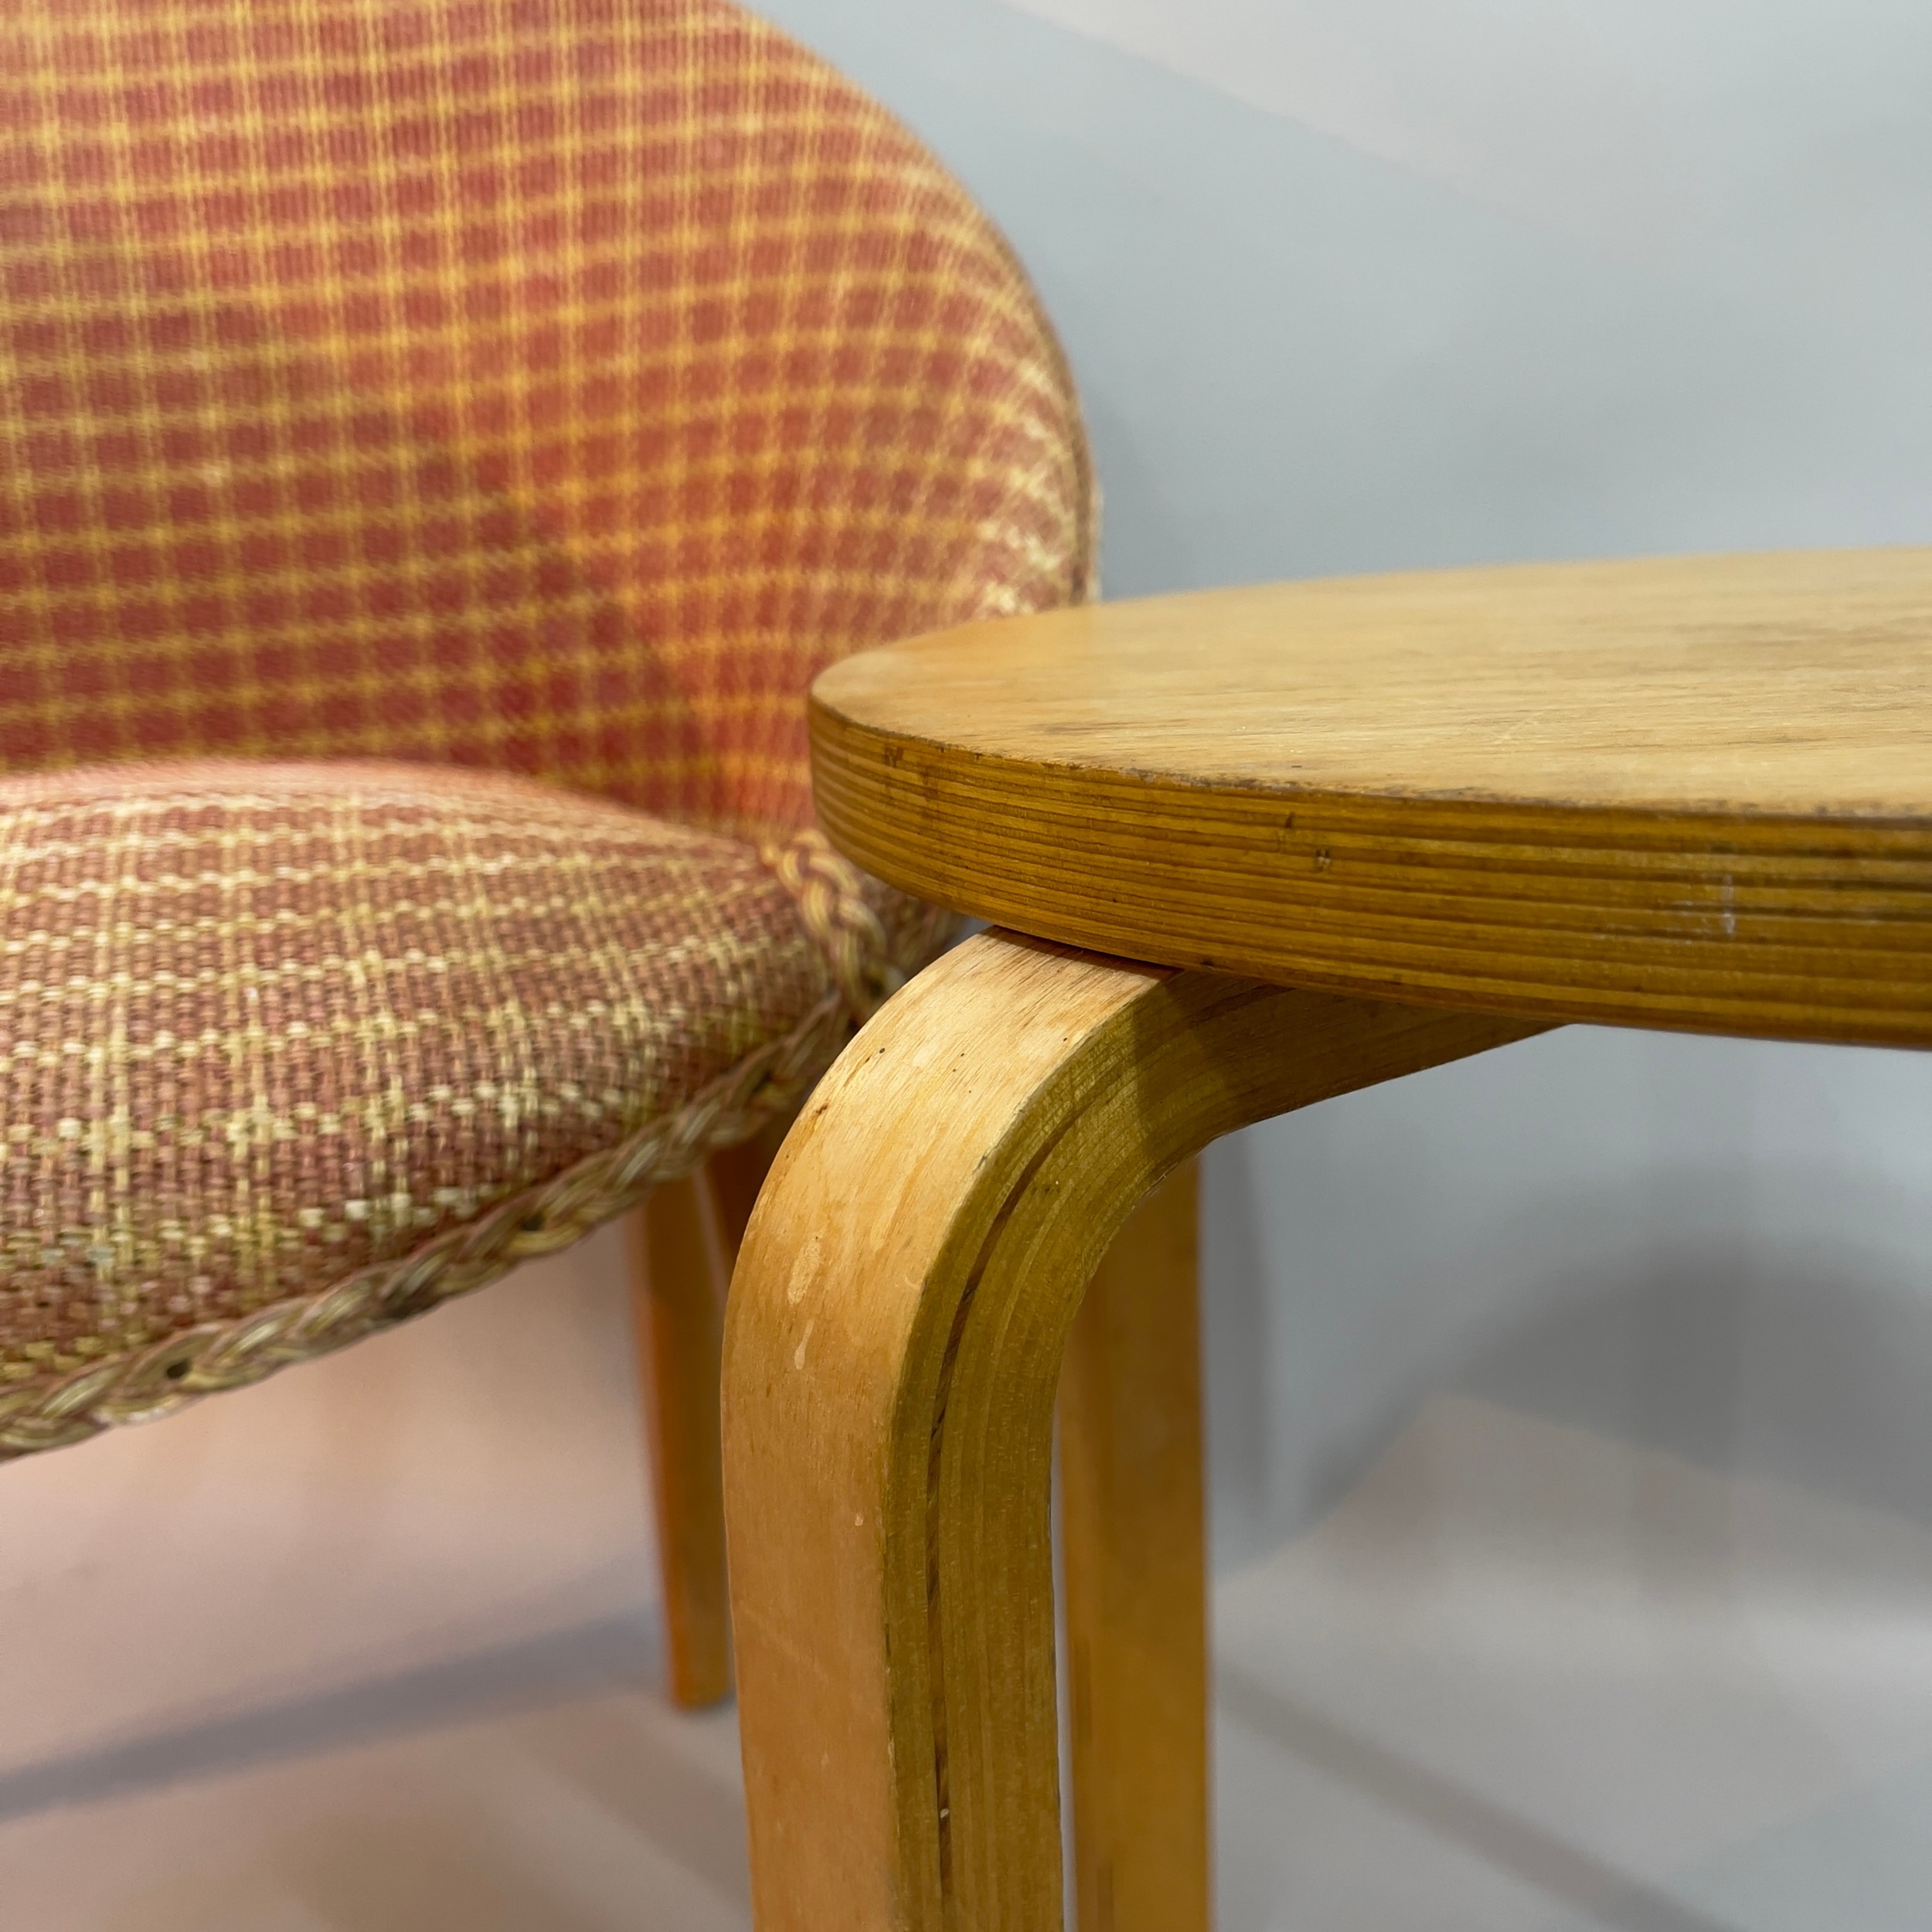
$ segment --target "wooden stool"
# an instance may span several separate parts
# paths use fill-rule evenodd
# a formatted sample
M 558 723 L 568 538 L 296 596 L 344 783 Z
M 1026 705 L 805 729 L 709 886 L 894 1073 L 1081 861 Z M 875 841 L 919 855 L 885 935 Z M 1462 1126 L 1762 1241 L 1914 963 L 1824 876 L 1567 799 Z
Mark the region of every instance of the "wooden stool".
M 1932 552 L 1893 551 L 1434 573 L 1155 600 L 968 627 L 852 658 L 815 688 L 815 775 L 824 825 L 848 855 L 896 886 L 997 923 L 915 981 L 858 1036 L 784 1145 L 745 1236 L 725 1336 L 725 1474 L 757 1917 L 760 1932 L 1049 1932 L 1062 1922 L 1049 1471 L 1056 1391 L 1063 1403 L 1080 1923 L 1087 1932 L 1197 1932 L 1209 1922 L 1199 1438 L 1191 1269 L 1161 1259 L 1187 1197 L 1159 1198 L 1077 1323 L 1087 1281 L 1138 1202 L 1209 1141 L 1241 1125 L 1576 1020 L 1777 1037 L 1923 1046 L 1932 1041 Z

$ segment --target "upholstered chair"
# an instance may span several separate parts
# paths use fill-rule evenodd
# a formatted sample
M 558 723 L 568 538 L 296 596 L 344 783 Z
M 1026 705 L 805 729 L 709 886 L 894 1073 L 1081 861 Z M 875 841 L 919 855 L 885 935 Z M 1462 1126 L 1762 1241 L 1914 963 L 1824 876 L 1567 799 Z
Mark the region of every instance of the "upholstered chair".
M 814 832 L 803 696 L 818 669 L 866 643 L 1080 597 L 1092 569 L 1093 493 L 1074 396 L 1024 275 L 966 194 L 889 115 L 784 36 L 716 0 L 5 0 L 0 36 L 0 1452 L 46 1451 L 261 1378 L 420 1313 L 642 1203 L 634 1250 L 675 1689 L 697 1702 L 729 1684 L 716 1449 L 718 1297 L 773 1136 L 855 1025 L 944 942 L 940 917 L 859 876 Z

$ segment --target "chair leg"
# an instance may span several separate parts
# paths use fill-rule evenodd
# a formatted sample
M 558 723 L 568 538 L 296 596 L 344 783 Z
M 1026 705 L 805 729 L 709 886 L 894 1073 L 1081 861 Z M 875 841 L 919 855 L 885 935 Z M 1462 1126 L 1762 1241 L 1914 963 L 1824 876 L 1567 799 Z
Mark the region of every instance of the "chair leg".
M 882 1010 L 822 1082 L 780 1156 L 748 1230 L 727 1315 L 724 1355 L 724 1464 L 756 1924 L 765 1932 L 1054 1932 L 1062 1922 L 1049 1485 L 1053 1415 L 1062 1356 L 1080 1295 L 1131 1209 L 1162 1177 L 1210 1140 L 1244 1123 L 1538 1031 L 1508 1020 L 1362 1002 L 1097 958 L 993 932 L 948 954 Z M 1095 1733 L 1141 1756 L 1113 1714 L 1095 1709 Z
M 1209 1932 L 1211 1909 L 1205 1502 L 1198 1283 L 1198 1166 L 1188 1162 L 1135 1208 L 1095 1274 L 1076 1317 L 1061 1372 L 1059 1403 L 1066 1670 L 1070 1678 L 1074 1864 L 1080 1932 Z
M 728 1696 L 733 1680 L 719 1447 L 719 1373 L 725 1290 L 752 1206 L 789 1120 L 774 1122 L 747 1141 L 714 1155 L 699 1172 L 657 1189 L 632 1213 L 627 1227 L 634 1321 L 659 1549 L 669 1695 L 678 1705 L 696 1708 Z

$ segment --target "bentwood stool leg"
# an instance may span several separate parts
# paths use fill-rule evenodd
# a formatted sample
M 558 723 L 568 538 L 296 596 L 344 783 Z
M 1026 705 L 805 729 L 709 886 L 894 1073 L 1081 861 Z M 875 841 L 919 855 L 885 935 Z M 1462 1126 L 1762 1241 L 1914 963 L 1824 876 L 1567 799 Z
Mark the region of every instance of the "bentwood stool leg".
M 1099 959 L 995 932 L 972 939 L 917 978 L 866 1028 L 818 1088 L 779 1156 L 746 1236 L 727 1318 L 724 1360 L 724 1464 L 756 1920 L 761 1932 L 1049 1932 L 1062 1923 L 1049 1495 L 1052 1422 L 1062 1357 L 1082 1291 L 1131 1209 L 1164 1175 L 1212 1139 L 1247 1122 L 1517 1038 L 1535 1028 L 1482 1016 L 1413 1009 Z
M 719 1454 L 719 1388 L 720 1347 L 726 1289 L 752 1206 L 790 1119 L 776 1120 L 743 1144 L 716 1152 L 697 1173 L 658 1188 L 634 1212 L 626 1228 L 648 1461 L 653 1488 L 665 1619 L 668 1687 L 674 1701 L 687 1707 L 711 1704 L 730 1695 L 733 1675 Z
M 1136 1207 L 1100 1265 L 1080 1305 L 1062 1366 L 1059 1401 L 1065 1628 L 1078 1925 L 1083 1932 L 1207 1932 L 1211 1920 L 1205 1492 L 1199 1301 L 1198 1163 L 1188 1161 Z

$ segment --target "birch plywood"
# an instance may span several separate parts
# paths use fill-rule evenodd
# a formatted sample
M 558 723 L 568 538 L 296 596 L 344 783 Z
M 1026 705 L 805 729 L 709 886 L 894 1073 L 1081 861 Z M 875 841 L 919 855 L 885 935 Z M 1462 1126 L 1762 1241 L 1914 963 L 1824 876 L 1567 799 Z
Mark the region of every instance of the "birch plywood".
M 1141 1202 L 1116 1237 L 1081 1301 L 1062 1365 L 1059 1402 L 1066 1645 L 1062 1662 L 1068 1672 L 1073 1855 L 1080 1932 L 1209 1932 L 1212 1925 L 1204 1470 L 1198 1285 L 1198 1163 L 1189 1162 Z
M 761 1932 L 1056 1932 L 1062 1922 L 1049 1491 L 1052 1417 L 1063 1353 L 1082 1294 L 1133 1206 L 1199 1147 L 1248 1122 L 1505 1043 L 1536 1029 L 1522 1022 L 1362 1002 L 1083 956 L 998 934 L 981 934 L 940 960 L 884 1006 L 826 1075 L 781 1151 L 751 1219 L 733 1282 L 724 1349 L 724 1467 L 755 1918 Z M 1094 1713 L 1094 1728 L 1134 1762 L 1179 1729 L 1141 1699 Z M 1084 1532 L 1102 1577 L 1126 1567 L 1105 1541 L 1128 1528 L 1124 1511 L 1090 1511 Z M 1119 1811 L 1104 1793 L 1089 1822 L 1104 1846 Z M 1112 1655 L 1087 1689 L 1103 1699 L 1121 1682 Z M 1182 1845 L 1174 1869 L 1204 1879 L 1199 1857 Z M 1206 1899 L 1182 1906 L 1182 1927 L 1204 1921 Z
M 1932 550 L 1892 550 L 1542 566 L 1301 583 L 1104 605 L 961 628 L 855 657 L 819 679 L 812 712 L 817 803 L 830 835 L 859 862 L 907 889 L 1019 930 L 1117 954 L 1372 995 L 1570 1019 L 1801 1037 L 1932 1043 Z

